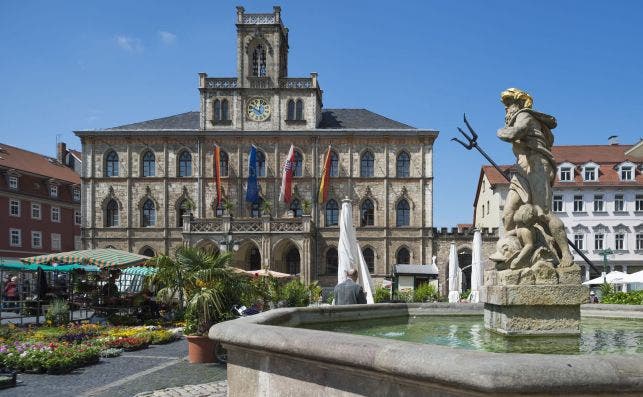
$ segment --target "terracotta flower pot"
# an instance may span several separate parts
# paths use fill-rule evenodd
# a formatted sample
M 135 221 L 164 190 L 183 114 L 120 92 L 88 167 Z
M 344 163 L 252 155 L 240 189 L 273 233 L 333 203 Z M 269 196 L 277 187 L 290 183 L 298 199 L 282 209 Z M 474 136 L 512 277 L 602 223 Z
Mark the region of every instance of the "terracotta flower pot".
M 210 339 L 206 336 L 190 336 L 186 336 L 188 343 L 188 359 L 190 363 L 212 363 L 216 362 L 215 354 L 214 350 L 216 342 Z

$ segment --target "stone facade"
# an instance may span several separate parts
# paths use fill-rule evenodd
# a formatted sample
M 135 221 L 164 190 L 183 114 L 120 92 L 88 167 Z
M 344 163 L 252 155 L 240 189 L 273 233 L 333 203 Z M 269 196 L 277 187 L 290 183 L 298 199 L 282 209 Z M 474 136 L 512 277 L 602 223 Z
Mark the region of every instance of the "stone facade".
M 304 281 L 320 280 L 323 285 L 334 285 L 337 276 L 328 252 L 337 247 L 339 228 L 327 219 L 327 206 L 332 199 L 341 207 L 341 199 L 351 198 L 358 239 L 363 247 L 374 250 L 373 275 L 381 278 L 390 273 L 400 250 L 408 250 L 410 263 L 431 264 L 433 212 L 433 144 L 438 131 L 417 129 L 362 109 L 324 109 L 316 73 L 304 78 L 289 78 L 287 74 L 288 30 L 283 26 L 280 9 L 276 6 L 272 14 L 246 14 L 240 6 L 237 11 L 237 77 L 212 78 L 203 73 L 199 74 L 200 111 L 102 130 L 78 131 L 83 147 L 83 239 L 87 248 L 112 246 L 137 253 L 168 253 L 183 244 L 219 249 L 220 243 L 230 231 L 239 248 L 233 256 L 234 265 L 248 269 L 260 266 L 283 272 L 298 273 Z M 293 197 L 302 206 L 310 203 L 310 210 L 291 212 L 291 203 L 278 202 L 283 164 L 291 144 L 301 157 L 302 175 L 293 178 Z M 249 151 L 253 145 L 265 160 L 265 172 L 257 173 L 261 200 L 271 205 L 269 209 L 245 201 Z M 331 176 L 329 198 L 319 205 L 317 195 L 326 151 L 330 145 L 337 159 L 338 174 Z M 227 173 L 221 176 L 222 198 L 232 205 L 231 211 L 218 208 L 214 155 L 216 145 L 227 157 Z M 361 208 L 367 199 L 373 204 L 373 225 L 360 226 Z M 396 209 L 401 200 L 408 204 L 408 223 L 397 227 Z M 373 175 L 362 175 L 361 168 L 367 153 L 373 156 Z M 144 208 L 152 202 L 155 212 L 154 225 L 145 224 Z M 408 156 L 409 160 L 402 175 L 398 175 L 399 156 Z M 189 173 L 181 166 L 181 157 L 185 152 L 190 156 Z M 153 176 L 142 158 L 153 153 Z M 118 155 L 116 174 L 107 157 Z M 263 100 L 262 110 L 252 108 L 255 99 Z

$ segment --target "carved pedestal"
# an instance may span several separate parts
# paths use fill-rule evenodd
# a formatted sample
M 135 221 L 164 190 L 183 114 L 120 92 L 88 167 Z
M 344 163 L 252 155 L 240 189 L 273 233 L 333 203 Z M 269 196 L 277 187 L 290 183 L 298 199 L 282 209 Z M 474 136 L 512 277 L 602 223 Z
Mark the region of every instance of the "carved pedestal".
M 518 336 L 525 335 L 580 335 L 580 304 L 586 302 L 588 298 L 588 287 L 576 284 L 559 284 L 557 285 L 492 285 L 484 287 L 484 314 L 485 328 L 501 334 Z

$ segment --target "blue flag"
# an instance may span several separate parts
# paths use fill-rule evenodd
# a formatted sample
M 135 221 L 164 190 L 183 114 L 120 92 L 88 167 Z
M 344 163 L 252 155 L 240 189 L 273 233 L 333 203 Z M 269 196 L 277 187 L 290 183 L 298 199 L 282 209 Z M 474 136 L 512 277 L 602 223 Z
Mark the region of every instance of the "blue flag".
M 256 151 L 256 147 L 253 145 L 250 150 L 248 164 L 248 175 L 246 197 L 246 201 L 253 203 L 258 202 L 259 198 L 259 194 L 257 180 L 257 172 Z

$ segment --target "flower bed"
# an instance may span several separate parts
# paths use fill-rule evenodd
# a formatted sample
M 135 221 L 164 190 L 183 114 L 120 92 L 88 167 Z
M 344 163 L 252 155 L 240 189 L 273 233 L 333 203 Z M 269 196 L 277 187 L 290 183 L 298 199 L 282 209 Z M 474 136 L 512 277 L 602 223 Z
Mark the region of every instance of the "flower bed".
M 142 349 L 147 348 L 149 344 L 148 339 L 139 337 L 121 337 L 117 339 L 109 340 L 106 344 L 107 347 L 112 348 L 122 349 L 125 351 L 133 351 Z
M 25 372 L 39 373 L 46 372 L 52 374 L 66 373 L 76 368 L 98 362 L 100 350 L 98 347 L 87 344 L 75 344 L 71 345 L 66 343 L 58 344 L 52 342 L 48 344 L 40 342 L 14 342 L 14 345 L 0 345 L 0 360 L 3 366 L 10 369 Z

